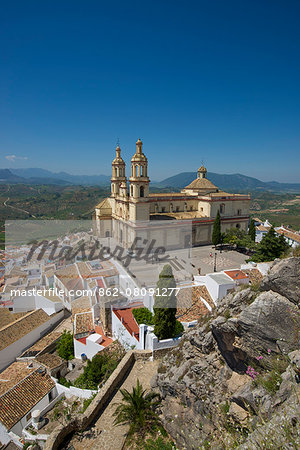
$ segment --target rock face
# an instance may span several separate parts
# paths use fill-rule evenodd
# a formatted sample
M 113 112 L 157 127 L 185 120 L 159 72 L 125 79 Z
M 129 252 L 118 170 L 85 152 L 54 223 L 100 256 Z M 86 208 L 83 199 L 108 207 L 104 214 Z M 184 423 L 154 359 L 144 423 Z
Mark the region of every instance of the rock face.
M 299 258 L 291 258 L 274 264 L 269 274 L 262 284 L 264 291 L 256 292 L 248 288 L 227 296 L 219 307 L 208 320 L 206 315 L 201 323 L 187 333 L 179 346 L 165 356 L 159 367 L 157 376 L 152 380 L 152 386 L 159 391 L 162 397 L 162 421 L 180 449 L 217 448 L 232 448 L 246 441 L 246 432 L 236 434 L 236 428 L 248 430 L 249 447 L 242 448 L 260 448 L 260 434 L 251 441 L 250 436 L 258 423 L 262 427 L 261 416 L 264 420 L 264 427 L 267 427 L 268 421 L 285 408 L 287 412 L 287 420 L 294 420 L 295 425 L 292 429 L 300 443 L 300 415 L 292 414 L 293 408 L 285 406 L 300 399 L 298 377 L 300 382 L 300 362 L 299 339 L 300 322 L 297 298 L 293 293 L 299 291 L 299 278 L 289 275 L 299 267 Z M 284 273 L 284 282 L 289 288 L 286 296 L 277 273 Z M 268 282 L 274 290 L 265 290 Z
M 289 300 L 299 306 L 300 296 L 300 289 L 299 285 L 300 271 L 300 258 L 288 258 L 274 264 L 268 276 L 263 279 L 261 285 L 261 289 L 266 291 L 271 290 L 280 294 L 284 296 Z

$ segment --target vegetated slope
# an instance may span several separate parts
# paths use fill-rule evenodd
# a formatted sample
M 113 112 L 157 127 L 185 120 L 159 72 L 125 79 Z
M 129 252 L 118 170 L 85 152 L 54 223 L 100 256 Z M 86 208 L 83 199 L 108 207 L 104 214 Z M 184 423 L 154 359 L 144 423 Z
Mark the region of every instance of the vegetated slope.
M 152 386 L 158 389 L 162 396 L 162 418 L 164 425 L 180 449 L 217 448 L 239 448 L 256 450 L 258 448 L 300 448 L 300 362 L 299 339 L 300 320 L 299 313 L 300 283 L 300 258 L 289 258 L 274 263 L 268 276 L 264 278 L 259 289 L 255 286 L 241 290 L 226 297 L 219 308 L 210 316 L 205 316 L 203 322 L 187 333 L 179 346 L 165 356 L 158 369 L 158 374 L 152 381 Z
M 266 191 L 267 190 L 277 192 L 300 192 L 300 183 L 288 183 L 268 182 L 264 182 L 252 177 L 240 174 L 219 174 L 211 172 L 207 172 L 207 177 L 209 180 L 221 189 L 226 190 L 240 192 L 244 192 L 260 190 Z M 196 172 L 184 172 L 168 178 L 160 182 L 159 185 L 163 187 L 171 187 L 180 189 L 183 188 L 193 181 L 196 177 Z

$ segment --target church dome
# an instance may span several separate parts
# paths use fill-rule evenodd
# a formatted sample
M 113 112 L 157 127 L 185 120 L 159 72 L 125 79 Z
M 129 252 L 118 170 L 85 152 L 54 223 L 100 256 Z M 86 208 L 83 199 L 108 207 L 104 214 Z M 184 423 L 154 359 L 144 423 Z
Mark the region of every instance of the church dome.
M 147 159 L 143 152 L 142 148 L 143 144 L 141 140 L 142 139 L 138 139 L 136 143 L 136 152 L 131 159 L 131 162 L 147 162 Z
M 125 167 L 125 163 L 122 157 L 121 156 L 121 149 L 119 145 L 117 145 L 116 150 L 116 156 L 113 161 L 112 164 L 117 165 L 124 165 Z

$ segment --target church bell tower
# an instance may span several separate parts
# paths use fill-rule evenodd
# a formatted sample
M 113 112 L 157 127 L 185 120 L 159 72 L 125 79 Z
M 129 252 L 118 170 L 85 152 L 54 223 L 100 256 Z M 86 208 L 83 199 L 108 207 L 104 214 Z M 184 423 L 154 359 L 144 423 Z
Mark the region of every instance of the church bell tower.
M 120 145 L 117 145 L 116 150 L 116 156 L 112 163 L 112 167 L 111 188 L 111 195 L 112 197 L 116 197 L 121 194 L 121 187 L 123 190 L 123 187 L 127 185 L 127 180 L 125 174 L 125 163 L 121 156 L 121 150 L 119 146 Z
M 149 207 L 148 202 L 149 194 L 149 190 L 148 163 L 147 158 L 143 152 L 143 143 L 139 138 L 136 144 L 136 152 L 131 160 L 131 175 L 129 179 L 129 190 L 130 212 L 130 216 L 131 220 L 149 220 Z

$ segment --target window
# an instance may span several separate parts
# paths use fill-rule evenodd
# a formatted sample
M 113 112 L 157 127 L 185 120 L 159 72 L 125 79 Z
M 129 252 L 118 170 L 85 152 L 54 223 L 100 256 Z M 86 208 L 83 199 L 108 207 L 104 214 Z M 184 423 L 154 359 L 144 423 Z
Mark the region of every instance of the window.
M 241 209 L 238 209 L 237 211 L 237 215 L 240 216 L 241 214 Z
M 29 412 L 26 416 L 26 421 L 29 421 L 31 418 L 31 412 Z
M 225 204 L 221 204 L 220 207 L 220 212 L 221 214 L 225 212 Z
M 105 237 L 110 237 L 110 232 L 108 231 L 105 232 Z
M 179 212 L 179 206 L 176 206 L 176 212 Z
M 133 196 L 133 185 L 131 185 L 130 190 L 130 195 Z
M 144 197 L 144 188 L 142 185 L 140 188 L 140 197 Z
M 166 212 L 165 211 L 165 207 L 162 207 L 161 210 L 162 213 Z
M 236 228 L 239 229 L 240 228 L 240 224 L 236 224 Z
M 48 394 L 48 399 L 50 403 L 53 399 L 54 397 L 54 396 L 52 391 L 51 390 Z

